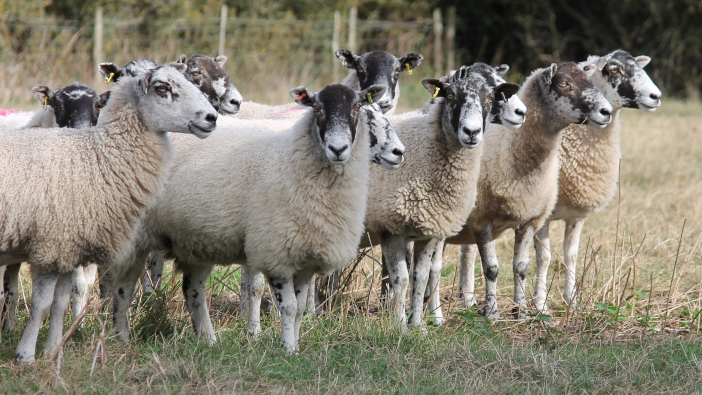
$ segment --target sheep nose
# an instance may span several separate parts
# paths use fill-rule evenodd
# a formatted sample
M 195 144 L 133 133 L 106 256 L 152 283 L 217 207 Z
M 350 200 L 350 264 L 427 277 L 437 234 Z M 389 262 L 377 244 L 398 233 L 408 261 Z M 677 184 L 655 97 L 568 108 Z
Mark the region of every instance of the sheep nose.
M 520 116 L 525 116 L 526 113 L 525 110 L 521 109 L 517 108 L 519 109 L 515 109 L 515 113 Z
M 345 145 L 339 148 L 337 148 L 331 145 L 329 145 L 329 149 L 338 157 L 348 148 L 348 144 Z
M 240 101 L 236 100 L 237 99 L 233 99 L 228 102 L 232 105 L 240 106 L 238 105 L 240 105 Z
M 607 109 L 602 109 L 601 108 L 600 113 L 605 116 L 610 116 L 612 112 Z
M 205 116 L 205 120 L 208 122 L 212 123 L 216 122 L 217 118 L 217 114 L 215 113 L 209 113 Z
M 651 95 L 650 93 L 650 98 L 655 100 L 659 100 L 661 98 L 661 94 L 659 93 L 652 93 Z
M 396 148 L 392 150 L 392 153 L 397 156 L 403 156 L 404 152 L 404 150 L 402 149 Z
M 472 136 L 477 134 L 482 130 L 480 129 L 470 129 L 467 127 L 463 127 L 463 132 L 469 136 Z

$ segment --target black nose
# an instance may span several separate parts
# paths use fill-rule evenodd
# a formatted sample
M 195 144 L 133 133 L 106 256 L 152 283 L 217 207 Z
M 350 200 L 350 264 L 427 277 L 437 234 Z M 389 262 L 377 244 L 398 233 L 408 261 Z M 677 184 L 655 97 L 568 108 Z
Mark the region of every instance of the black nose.
M 657 94 L 653 93 L 655 94 L 650 94 L 650 98 L 655 99 L 653 100 L 657 100 L 660 99 L 661 95 L 662 94 Z
M 606 109 L 602 109 L 601 108 L 600 113 L 605 116 L 609 116 L 611 115 L 611 111 L 610 111 Z
M 521 109 L 515 109 L 515 113 L 518 115 L 523 116 L 525 116 L 525 111 Z
M 340 148 L 336 148 L 336 147 L 330 145 L 329 148 L 337 157 L 341 155 L 348 147 L 348 145 L 344 145 L 344 146 Z
M 467 128 L 468 127 L 463 127 L 463 132 L 468 135 L 471 136 L 473 136 L 477 134 L 481 131 L 480 129 L 476 129 L 472 130 Z
M 206 115 L 205 120 L 212 123 L 216 122 L 217 118 L 217 115 L 214 113 L 210 113 Z
M 240 102 L 235 99 L 231 99 L 233 100 L 230 100 L 230 104 L 233 105 L 239 106 L 240 104 Z
M 393 149 L 392 153 L 397 156 L 402 156 L 404 154 L 404 150 L 398 149 L 400 148 L 396 148 L 394 149 Z

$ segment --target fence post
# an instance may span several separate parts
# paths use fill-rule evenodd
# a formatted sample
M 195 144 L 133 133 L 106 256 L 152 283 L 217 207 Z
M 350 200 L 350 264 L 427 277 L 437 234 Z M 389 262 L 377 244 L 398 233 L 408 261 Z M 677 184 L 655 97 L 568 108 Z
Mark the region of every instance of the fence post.
M 455 46 L 455 34 L 456 12 L 456 6 L 451 6 L 448 10 L 447 26 L 446 35 L 447 63 L 447 69 L 448 71 L 456 69 Z
M 95 69 L 95 86 L 99 86 L 102 81 L 102 76 L 99 72 L 99 64 L 102 63 L 103 57 L 103 11 L 102 7 L 97 7 L 95 15 L 94 42 L 93 51 L 93 56 Z
M 340 33 L 341 23 L 341 18 L 340 11 L 336 10 L 334 13 L 333 38 L 332 39 L 332 71 L 333 77 L 332 81 L 337 82 L 339 81 L 339 73 L 340 63 L 337 59 L 335 53 L 339 48 Z
M 353 6 L 350 10 L 349 21 L 349 31 L 348 44 L 349 50 L 355 53 L 357 50 L 356 46 L 357 44 L 357 7 Z
M 433 13 L 434 47 L 434 64 L 435 74 L 443 74 L 442 63 L 442 46 L 443 28 L 441 12 L 440 8 L 435 8 Z
M 218 55 L 224 55 L 225 50 L 226 36 L 227 14 L 228 9 L 226 5 L 222 5 L 221 10 L 220 24 L 219 39 L 219 48 Z

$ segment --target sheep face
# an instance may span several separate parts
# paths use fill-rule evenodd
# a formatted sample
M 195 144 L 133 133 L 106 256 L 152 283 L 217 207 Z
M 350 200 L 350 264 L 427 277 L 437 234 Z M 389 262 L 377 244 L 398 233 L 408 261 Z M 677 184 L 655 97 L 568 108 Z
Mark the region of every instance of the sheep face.
M 185 74 L 186 78 L 199 88 L 206 96 L 215 109 L 223 115 L 233 115 L 238 113 L 243 98 L 226 73 L 223 68 L 226 61 L 227 57 L 223 55 L 213 58 L 203 55 L 196 55 L 188 59 L 186 55 L 180 55 L 177 62 L 186 64 L 187 68 Z
M 180 64 L 173 64 L 166 66 L 162 66 L 145 74 L 140 78 L 125 80 L 128 82 L 135 81 L 141 93 L 137 108 L 141 118 L 148 130 L 159 132 L 191 133 L 200 138 L 205 138 L 216 128 L 217 113 L 202 93 L 183 76 L 185 66 Z
M 496 124 L 501 124 L 511 130 L 517 130 L 526 120 L 526 116 L 527 108 L 517 95 L 512 94 L 510 95 L 504 92 L 496 93 L 494 102 L 490 114 L 490 122 Z M 454 81 L 462 78 L 466 78 L 469 74 L 474 74 L 483 78 L 489 87 L 495 88 L 506 82 L 503 78 L 510 66 L 504 64 L 496 67 L 490 66 L 484 63 L 476 63 L 470 66 L 463 66 L 451 77 Z
M 385 86 L 375 85 L 359 92 L 339 84 L 326 86 L 322 91 L 315 93 L 302 86 L 290 90 L 291 97 L 299 104 L 313 108 L 318 141 L 328 159 L 332 164 L 343 165 L 350 159 L 355 142 L 356 133 L 363 107 L 379 100 L 387 90 Z M 360 123 L 360 127 L 366 127 L 365 123 Z
M 644 111 L 655 111 L 661 104 L 661 92 L 643 69 L 650 61 L 650 57 L 644 56 L 633 57 L 629 52 L 618 50 L 604 57 L 589 57 L 587 62 L 579 64 L 581 68 L 591 65 L 597 66 L 597 70 L 590 78 L 611 104 L 616 107 L 638 108 Z
M 389 122 L 384 116 L 378 103 L 366 106 L 362 106 L 360 114 L 361 118 L 359 122 L 366 125 L 369 132 L 370 148 L 371 161 L 384 167 L 390 170 L 396 169 L 404 160 L 404 156 L 405 148 Z
M 595 68 L 594 66 L 587 66 L 583 69 L 578 68 L 574 62 L 566 62 L 559 65 L 555 64 L 539 72 L 538 77 L 539 92 L 545 113 L 544 117 L 564 124 L 579 123 L 586 123 L 596 128 L 604 128 L 612 119 L 613 108 L 610 104 L 589 79 Z
M 443 98 L 437 102 L 441 107 L 441 128 L 447 136 L 454 136 L 463 147 L 471 149 L 476 147 L 482 141 L 486 122 L 489 118 L 494 96 L 493 90 L 487 85 L 483 79 L 477 76 L 470 75 L 466 78 L 460 79 L 448 84 L 437 79 L 426 79 L 421 82 L 434 98 Z
M 98 117 L 100 109 L 106 104 L 107 97 L 109 97 L 109 91 L 105 94 L 99 95 L 94 90 L 79 82 L 75 82 L 53 92 L 48 86 L 37 86 L 32 89 L 34 96 L 42 102 L 50 106 L 54 114 L 56 122 L 59 127 L 77 128 L 78 129 L 88 128 L 97 124 Z
M 99 63 L 99 70 L 108 82 L 117 82 L 121 77 L 128 76 L 136 77 L 144 74 L 153 69 L 160 67 L 155 62 L 145 59 L 138 60 L 134 60 L 127 63 L 124 67 L 120 68 L 111 62 Z
M 423 55 L 416 53 L 410 53 L 401 58 L 397 58 L 393 55 L 385 51 L 373 51 L 360 56 L 356 55 L 351 51 L 343 49 L 336 51 L 336 55 L 343 65 L 350 69 L 355 71 L 359 81 L 361 89 L 366 89 L 373 85 L 383 85 L 388 88 L 382 99 L 378 102 L 384 114 L 392 108 L 400 73 L 404 71 L 411 70 L 418 66 L 423 59 Z

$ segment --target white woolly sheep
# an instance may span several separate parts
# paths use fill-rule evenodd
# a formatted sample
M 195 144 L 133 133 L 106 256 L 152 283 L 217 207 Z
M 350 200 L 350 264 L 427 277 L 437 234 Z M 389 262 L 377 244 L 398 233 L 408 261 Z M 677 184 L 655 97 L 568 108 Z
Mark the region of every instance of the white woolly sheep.
M 486 317 L 497 318 L 496 285 L 498 266 L 493 239 L 508 229 L 515 229 L 516 236 L 513 266 L 515 285 L 515 301 L 519 318 L 525 318 L 526 301 L 524 291 L 524 283 L 529 256 L 530 243 L 536 229 L 540 228 L 553 209 L 557 194 L 558 164 L 558 149 L 561 139 L 560 130 L 572 123 L 585 122 L 601 128 L 611 121 L 612 107 L 587 78 L 588 74 L 571 62 L 536 70 L 526 81 L 519 92 L 519 96 L 529 109 L 527 120 L 519 129 L 512 131 L 500 128 L 487 135 L 481 166 L 476 204 L 465 226 L 459 235 L 448 239 L 447 243 L 468 244 L 477 244 L 481 257 L 486 280 L 486 304 L 482 312 Z M 586 68 L 587 72 L 593 73 L 595 68 Z
M 426 109 L 390 117 L 391 124 L 407 147 L 409 157 L 405 164 L 394 172 L 380 172 L 372 169 L 366 228 L 375 237 L 379 237 L 393 290 L 393 306 L 396 317 L 403 323 L 406 319 L 404 302 L 409 282 L 406 263 L 405 242 L 413 241 L 417 256 L 412 284 L 410 325 L 420 325 L 422 321 L 423 297 L 427 283 L 431 259 L 436 244 L 442 239 L 456 234 L 464 224 L 475 202 L 475 193 L 479 170 L 483 134 L 495 97 L 504 94 L 508 97 L 517 92 L 518 85 L 505 83 L 495 88 L 489 88 L 481 77 L 471 76 L 448 83 L 435 79 L 427 79 L 422 82 L 428 91 L 440 99 Z
M 618 50 L 606 56 L 589 56 L 587 61 L 579 64 L 580 68 L 596 66 L 597 70 L 589 78 L 614 108 L 613 121 L 601 131 L 586 125 L 571 125 L 564 130 L 560 153 L 560 168 L 558 180 L 558 198 L 554 211 L 535 236 L 537 270 L 535 292 L 535 303 L 538 311 L 548 314 L 546 280 L 551 257 L 549 235 L 549 222 L 556 220 L 565 220 L 564 259 L 566 270 L 566 278 L 563 298 L 568 305 L 575 303 L 576 264 L 580 236 L 586 216 L 604 208 L 614 195 L 618 178 L 620 151 L 620 134 L 619 112 L 620 108 L 638 108 L 644 111 L 654 111 L 660 104 L 661 93 L 643 69 L 651 59 L 646 56 L 634 57 L 626 51 Z
M 143 214 L 162 190 L 172 158 L 172 147 L 166 132 L 192 133 L 204 139 L 214 129 L 217 115 L 205 98 L 182 74 L 183 65 L 161 67 L 138 78 L 128 78 L 120 81 L 103 111 L 96 127 L 84 130 L 66 129 L 30 129 L 0 133 L 0 171 L 4 173 L 0 178 L 0 266 L 26 261 L 30 263 L 33 275 L 32 306 L 28 323 L 18 346 L 16 357 L 23 362 L 34 361 L 37 336 L 43 319 L 51 309 L 51 323 L 45 351 L 52 354 L 59 344 L 71 281 L 71 271 L 79 265 L 93 262 L 104 264 L 121 259 L 129 250 Z
M 183 271 L 183 290 L 195 331 L 211 345 L 216 340 L 205 299 L 205 283 L 214 265 L 246 264 L 253 274 L 260 272 L 268 277 L 282 317 L 282 346 L 291 352 L 297 349 L 300 324 L 307 297 L 307 285 L 314 272 L 326 273 L 345 266 L 354 258 L 363 230 L 369 175 L 369 149 L 367 124 L 361 120 L 370 96 L 374 102 L 382 97 L 386 88 L 376 85 L 358 93 L 342 85 L 331 85 L 314 94 L 302 86 L 289 91 L 296 102 L 312 108 L 285 133 L 243 127 L 221 130 L 202 147 L 174 137 L 175 163 L 165 191 L 146 215 L 141 235 L 130 257 L 115 266 L 123 269 L 116 286 L 115 303 L 115 328 L 121 338 L 128 337 L 127 311 L 146 256 L 151 250 L 162 249 L 175 258 L 179 269 Z

